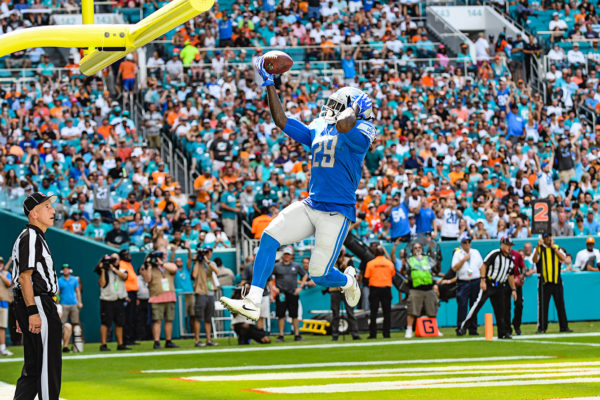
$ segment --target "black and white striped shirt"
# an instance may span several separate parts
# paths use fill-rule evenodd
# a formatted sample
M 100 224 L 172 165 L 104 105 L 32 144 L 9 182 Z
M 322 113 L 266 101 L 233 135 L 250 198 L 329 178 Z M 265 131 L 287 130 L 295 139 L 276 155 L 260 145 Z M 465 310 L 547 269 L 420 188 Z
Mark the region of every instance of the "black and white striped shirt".
M 503 283 L 508 280 L 509 275 L 513 274 L 514 267 L 514 263 L 512 257 L 504 255 L 500 249 L 498 249 L 488 253 L 483 263 L 487 266 L 487 277 L 493 281 Z
M 12 255 L 13 265 L 12 276 L 15 287 L 20 290 L 21 288 L 18 278 L 20 273 L 29 270 L 33 270 L 32 275 L 32 279 L 34 295 L 46 294 L 55 295 L 57 292 L 57 279 L 51 255 L 43 233 L 40 229 L 30 224 L 28 224 L 18 237 L 13 247 Z

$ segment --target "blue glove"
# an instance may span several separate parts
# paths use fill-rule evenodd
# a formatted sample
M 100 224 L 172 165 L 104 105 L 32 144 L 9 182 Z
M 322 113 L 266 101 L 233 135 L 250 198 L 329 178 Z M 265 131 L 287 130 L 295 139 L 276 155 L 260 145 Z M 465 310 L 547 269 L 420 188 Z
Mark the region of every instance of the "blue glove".
M 372 108 L 372 101 L 368 95 L 363 93 L 363 94 L 357 97 L 354 101 L 352 105 L 352 106 L 356 106 L 357 110 L 358 108 L 358 113 L 357 117 L 366 118 L 364 114 L 364 112 L 370 108 Z
M 265 87 L 272 85 L 274 85 L 274 82 L 273 75 L 268 73 L 264 68 L 264 60 L 262 56 L 258 57 L 255 61 L 255 67 L 257 71 L 262 78 L 263 82 L 262 86 Z

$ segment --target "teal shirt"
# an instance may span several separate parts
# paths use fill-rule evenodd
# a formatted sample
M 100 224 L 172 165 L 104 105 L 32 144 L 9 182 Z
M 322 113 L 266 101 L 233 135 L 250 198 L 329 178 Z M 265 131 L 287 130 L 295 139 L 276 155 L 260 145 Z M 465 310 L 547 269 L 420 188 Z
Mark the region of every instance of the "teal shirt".
M 220 201 L 226 205 L 232 208 L 236 208 L 237 207 L 236 202 L 236 198 L 234 194 L 230 192 L 226 191 L 221 195 Z M 221 213 L 222 218 L 235 219 L 237 214 L 234 212 L 222 209 L 222 215 Z
M 88 225 L 84 233 L 84 236 L 89 237 L 95 239 L 100 238 L 104 238 L 108 232 L 112 230 L 112 228 L 110 225 L 103 223 L 100 224 L 100 226 L 95 226 L 93 223 Z

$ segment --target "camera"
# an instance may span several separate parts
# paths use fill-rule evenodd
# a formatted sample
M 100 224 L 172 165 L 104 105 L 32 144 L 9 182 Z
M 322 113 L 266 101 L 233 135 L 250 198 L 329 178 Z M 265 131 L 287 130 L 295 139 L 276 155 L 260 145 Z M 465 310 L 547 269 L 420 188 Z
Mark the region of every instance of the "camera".
M 146 261 L 154 265 L 158 264 L 160 259 L 161 261 L 162 259 L 165 254 L 161 251 L 153 251 L 146 257 Z
M 96 267 L 94 271 L 99 274 L 102 270 L 106 270 L 106 271 L 110 270 L 111 266 L 112 266 L 116 263 L 117 259 L 108 255 L 104 255 L 100 262 Z

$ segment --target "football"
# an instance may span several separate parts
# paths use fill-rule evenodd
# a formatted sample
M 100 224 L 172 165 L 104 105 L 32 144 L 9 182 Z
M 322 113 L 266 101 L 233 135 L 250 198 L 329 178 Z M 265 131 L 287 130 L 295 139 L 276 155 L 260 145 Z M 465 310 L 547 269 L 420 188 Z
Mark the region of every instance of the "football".
M 287 54 L 281 51 L 274 50 L 268 52 L 263 56 L 264 60 L 264 67 L 267 72 L 271 74 L 281 74 L 288 71 L 293 65 L 293 61 L 291 57 Z

